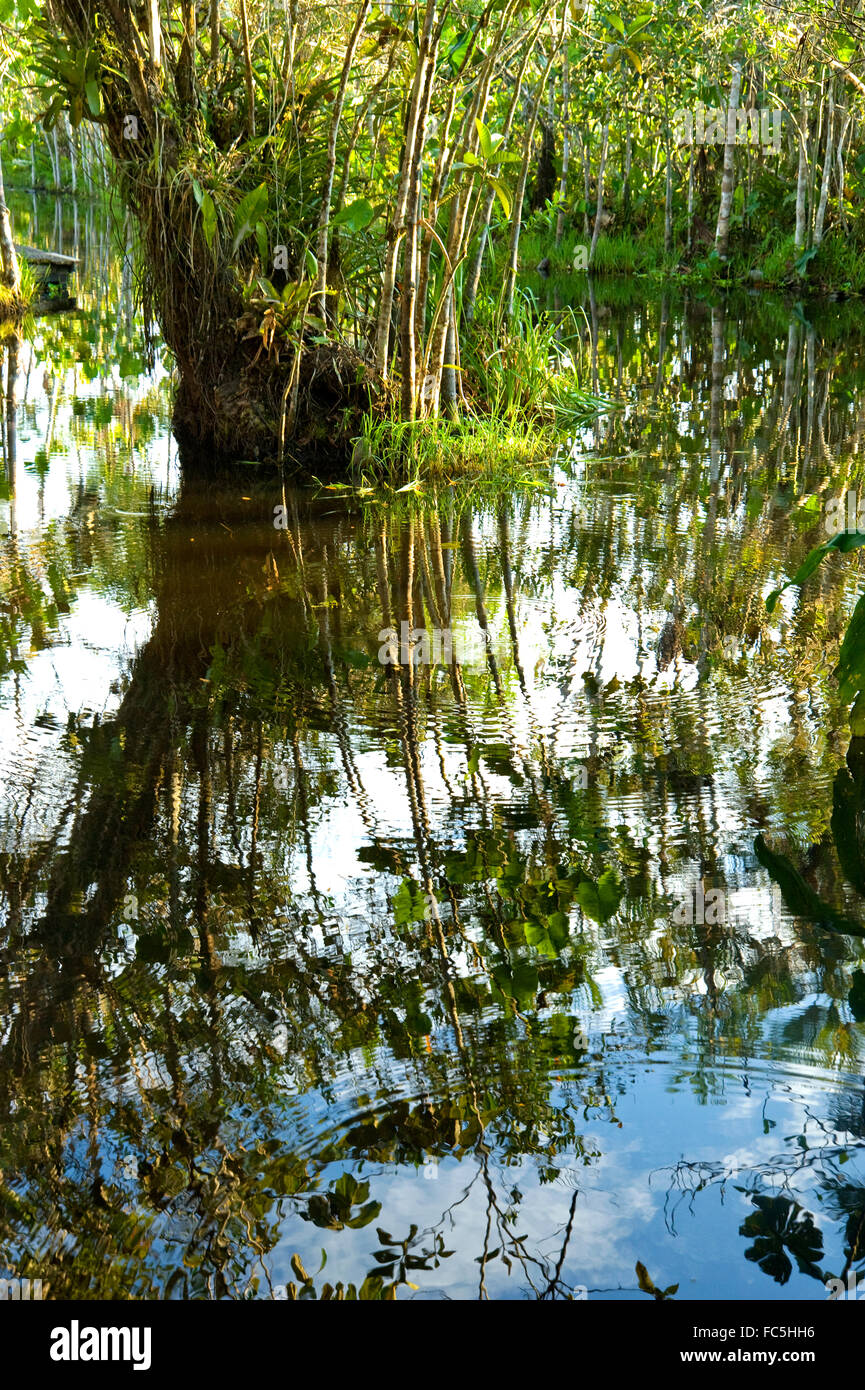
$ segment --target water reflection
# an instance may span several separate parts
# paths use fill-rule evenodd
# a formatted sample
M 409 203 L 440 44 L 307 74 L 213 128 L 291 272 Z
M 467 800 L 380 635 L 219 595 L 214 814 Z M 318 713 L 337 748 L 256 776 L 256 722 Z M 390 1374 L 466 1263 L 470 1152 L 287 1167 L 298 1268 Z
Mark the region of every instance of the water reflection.
M 824 499 L 858 483 L 863 389 L 843 305 L 813 319 L 772 306 L 601 305 L 590 300 L 583 353 L 598 386 L 627 402 L 508 496 L 443 487 L 436 496 L 371 501 L 280 485 L 248 469 L 216 486 L 180 480 L 168 436 L 169 381 L 119 357 L 96 304 L 6 350 L 7 445 L 2 556 L 0 900 L 3 904 L 0 1242 L 7 1267 L 71 1296 L 641 1297 L 635 1265 L 680 1296 L 825 1298 L 824 1279 L 860 1268 L 863 1197 L 862 748 L 847 741 L 831 670 L 857 585 L 856 558 L 837 558 L 768 617 L 762 598 L 819 537 Z M 102 301 L 109 311 L 126 292 L 118 265 Z

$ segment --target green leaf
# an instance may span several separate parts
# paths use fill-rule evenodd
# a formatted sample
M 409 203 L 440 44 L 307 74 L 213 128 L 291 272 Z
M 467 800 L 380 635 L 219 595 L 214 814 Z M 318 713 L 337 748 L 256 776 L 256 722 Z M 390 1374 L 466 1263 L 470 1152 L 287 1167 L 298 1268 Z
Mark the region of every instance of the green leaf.
M 101 115 L 102 111 L 102 105 L 101 92 L 98 84 L 95 80 L 86 81 L 85 88 L 85 93 L 88 105 L 92 115 L 97 116 Z
M 842 29 L 837 29 L 833 36 L 836 48 L 836 55 L 842 64 L 848 65 L 856 54 L 856 41 L 854 37 Z
M 268 191 L 265 183 L 261 183 L 258 187 L 254 189 L 243 198 L 235 211 L 233 232 L 234 236 L 232 247 L 232 256 L 244 240 L 248 237 L 262 217 L 267 208 L 268 202 Z
M 204 233 L 208 246 L 212 247 L 216 231 L 217 221 L 216 209 L 210 194 L 206 192 L 202 195 L 201 203 L 202 223 Z
M 819 248 L 815 245 L 803 252 L 794 263 L 795 268 L 800 275 L 804 275 L 806 269 L 811 260 L 817 255 Z
M 372 1201 L 362 1208 L 359 1214 L 352 1219 L 346 1222 L 347 1227 L 354 1229 L 360 1229 L 368 1225 L 380 1214 L 381 1208 L 381 1202 Z
M 357 233 L 365 229 L 375 219 L 376 211 L 366 198 L 360 198 L 349 205 L 340 210 L 334 217 L 331 223 L 333 227 L 345 226 L 350 232 Z
M 510 191 L 505 183 L 497 177 L 489 176 L 489 181 L 494 188 L 501 204 L 506 218 L 510 220 L 512 207 L 512 199 Z
M 493 153 L 493 144 L 490 132 L 488 128 L 480 118 L 476 116 L 475 123 L 479 138 L 482 153 L 485 160 L 489 160 Z
M 612 869 L 606 869 L 596 884 L 587 878 L 577 885 L 576 892 L 577 900 L 587 916 L 598 922 L 604 922 L 616 914 L 624 892 Z
M 828 541 L 810 551 L 805 560 L 793 576 L 777 589 L 772 591 L 765 600 L 767 611 L 772 612 L 781 594 L 789 587 L 802 584 L 818 567 L 826 555 L 833 551 L 847 553 L 865 544 L 865 533 L 845 531 L 840 533 Z
M 262 265 L 266 265 L 268 258 L 268 238 L 266 226 L 262 221 L 257 221 L 255 228 L 255 232 L 258 251 L 260 260 Z

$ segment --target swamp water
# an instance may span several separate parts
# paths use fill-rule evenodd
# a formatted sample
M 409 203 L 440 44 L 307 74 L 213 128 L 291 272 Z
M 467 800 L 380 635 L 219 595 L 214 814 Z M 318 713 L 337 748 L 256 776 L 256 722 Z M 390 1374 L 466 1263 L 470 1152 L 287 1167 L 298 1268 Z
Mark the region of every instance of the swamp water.
M 823 501 L 859 487 L 865 412 L 861 326 L 843 306 L 792 310 L 769 301 L 580 303 L 574 351 L 591 386 L 622 404 L 518 488 L 451 487 L 379 501 L 313 487 L 285 491 L 251 467 L 214 486 L 182 478 L 169 431 L 171 382 L 163 365 L 146 372 L 125 274 L 88 234 L 79 313 L 40 319 L 4 360 L 16 400 L 5 412 L 6 483 L 0 510 L 0 1271 L 42 1278 L 51 1297 L 269 1297 L 352 1284 L 364 1297 L 431 1298 L 640 1298 L 636 1262 L 678 1298 L 826 1299 L 825 1279 L 862 1267 L 865 1214 L 865 982 L 861 962 L 865 754 L 849 737 L 831 669 L 858 586 L 858 557 L 835 557 L 768 616 L 763 598 L 823 537 Z M 459 665 L 422 664 L 435 632 L 452 635 Z M 388 665 L 389 630 L 408 637 L 413 667 Z

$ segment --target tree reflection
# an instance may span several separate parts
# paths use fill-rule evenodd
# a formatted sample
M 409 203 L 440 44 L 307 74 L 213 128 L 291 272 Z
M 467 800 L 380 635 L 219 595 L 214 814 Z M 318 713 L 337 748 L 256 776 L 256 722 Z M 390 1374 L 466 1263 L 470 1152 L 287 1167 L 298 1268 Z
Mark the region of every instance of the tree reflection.
M 625 1073 L 613 1065 L 618 1040 L 593 1023 L 604 968 L 618 972 L 625 1016 L 649 1049 L 693 1029 L 687 1081 L 699 1097 L 711 1095 L 725 1048 L 755 1049 L 766 1013 L 805 996 L 805 977 L 820 974 L 819 1017 L 795 1016 L 834 1061 L 843 1029 L 857 1058 L 854 893 L 862 893 L 860 745 L 841 768 L 821 654 L 837 637 L 848 572 L 825 575 L 818 596 L 802 594 L 785 636 L 800 658 L 794 674 L 770 636 L 761 596 L 781 565 L 781 441 L 804 429 L 794 468 L 817 486 L 824 446 L 851 451 L 862 417 L 829 408 L 835 381 L 796 320 L 784 325 L 775 394 L 758 397 L 758 378 L 722 309 L 686 332 L 664 304 L 651 345 L 656 412 L 611 420 L 584 513 L 533 487 L 485 503 L 452 487 L 424 500 L 348 505 L 235 477 L 210 493 L 188 480 L 167 517 L 143 478 L 128 498 L 143 515 L 123 532 L 76 522 L 97 493 L 79 493 L 69 526 L 24 547 L 4 537 L 4 669 L 20 677 L 22 643 L 39 646 L 38 592 L 57 609 L 42 620 L 42 643 L 56 641 L 86 565 L 104 592 L 144 594 L 153 620 L 111 703 L 97 718 L 72 710 L 55 743 L 53 811 L 36 832 L 25 786 L 4 800 L 0 886 L 7 922 L 0 992 L 10 1027 L 0 1040 L 0 1240 L 9 1266 L 71 1296 L 239 1297 L 266 1292 L 268 1263 L 285 1232 L 321 1231 L 329 1249 L 367 1231 L 347 1281 L 294 1265 L 293 1297 L 389 1298 L 423 1275 L 447 1279 L 458 1206 L 480 1198 L 485 1223 L 473 1255 L 480 1298 L 503 1267 L 533 1298 L 573 1298 L 581 1175 L 604 1159 L 603 1125 L 620 1126 Z M 722 826 L 766 827 L 771 815 L 814 848 L 805 866 L 774 839 L 750 863 L 778 884 L 787 913 L 783 937 L 758 933 L 744 910 L 717 924 L 676 919 L 670 907 L 692 881 L 737 889 Z M 820 1232 L 795 1200 L 754 1189 L 748 1256 L 773 1278 L 819 1274 Z M 422 1176 L 433 1169 L 458 1173 L 461 1195 L 433 1222 L 399 1221 L 387 1211 L 393 1173 Z M 678 455 L 659 387 L 673 357 L 695 400 L 688 452 Z M 562 1224 L 522 1220 L 525 1166 L 549 1193 L 569 1185 Z M 612 364 L 595 333 L 596 368 L 623 372 L 646 349 L 646 330 L 619 326 Z M 839 1188 L 825 1152 L 820 1177 L 847 1222 L 848 1265 L 859 1258 L 855 1185 Z M 473 632 L 478 659 L 422 660 L 437 632 Z M 784 677 L 791 723 L 782 741 L 761 698 Z M 406 623 L 409 649 L 382 665 L 379 633 Z M 830 852 L 819 790 L 834 773 Z M 816 688 L 824 719 L 818 730 L 799 695 Z M 729 412 L 724 383 L 737 371 L 743 409 Z M 760 471 L 748 475 L 742 459 L 760 441 Z M 280 495 L 287 505 L 285 530 L 269 524 Z M 700 1170 L 700 1183 L 724 1181 L 721 1169 Z M 557 480 L 573 486 L 574 459 Z

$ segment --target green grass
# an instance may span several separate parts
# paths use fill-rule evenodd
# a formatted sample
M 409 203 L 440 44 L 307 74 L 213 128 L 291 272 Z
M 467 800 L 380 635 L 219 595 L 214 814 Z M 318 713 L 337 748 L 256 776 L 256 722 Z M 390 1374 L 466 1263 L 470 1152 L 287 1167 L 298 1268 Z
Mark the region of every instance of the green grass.
M 514 481 L 553 456 L 563 437 L 589 424 L 611 404 L 593 396 L 580 385 L 579 364 L 571 355 L 571 345 L 579 352 L 581 321 L 572 309 L 555 316 L 539 312 L 533 296 L 522 289 L 508 331 L 503 333 L 498 316 L 488 307 L 476 321 L 463 350 L 463 387 L 465 399 L 457 416 L 402 422 L 394 406 L 385 415 L 368 413 L 354 448 L 352 462 L 353 481 L 362 487 L 384 484 L 410 486 L 424 480 L 465 476 Z
M 393 416 L 377 419 L 367 414 L 355 447 L 349 472 L 354 486 L 360 493 L 385 486 L 409 491 L 428 481 L 472 476 L 516 481 L 553 456 L 559 433 L 547 426 L 522 426 L 493 417 L 439 418 L 406 423 Z
M 7 286 L 0 283 L 0 320 L 19 320 L 25 317 L 39 296 L 39 286 L 32 269 L 28 263 L 20 262 L 20 288 L 14 292 Z

